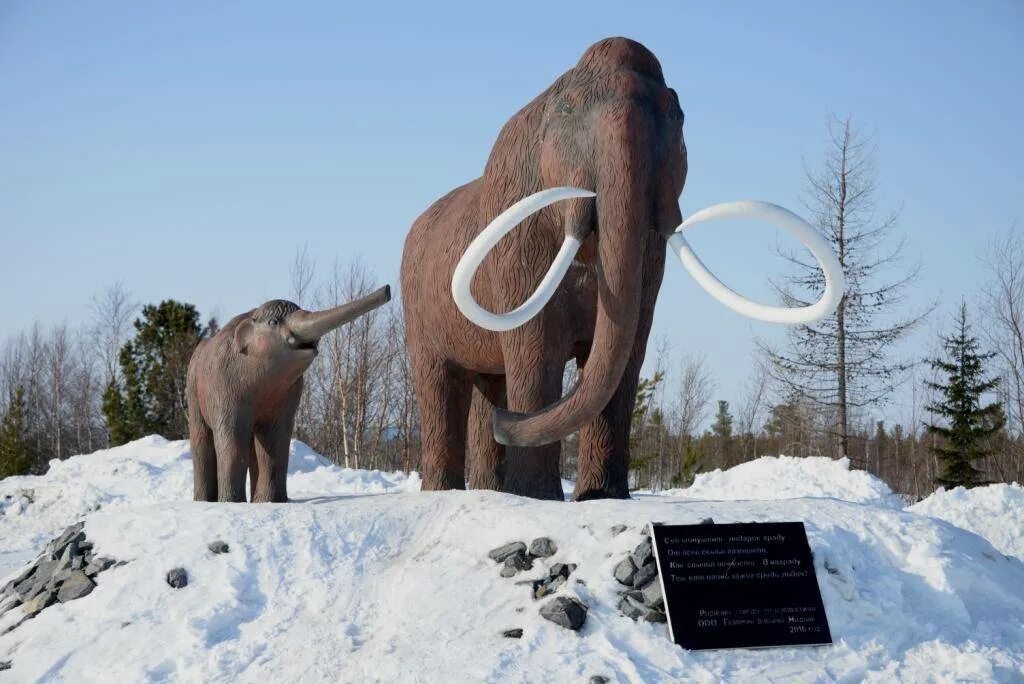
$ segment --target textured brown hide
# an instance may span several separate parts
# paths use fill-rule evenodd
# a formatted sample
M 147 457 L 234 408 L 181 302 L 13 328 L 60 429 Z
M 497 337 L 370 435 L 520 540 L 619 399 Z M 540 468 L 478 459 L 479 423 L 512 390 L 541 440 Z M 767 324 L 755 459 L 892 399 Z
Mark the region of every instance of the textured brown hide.
M 290 440 L 302 391 L 302 375 L 317 356 L 316 343 L 322 335 L 386 303 L 391 298 L 388 286 L 346 305 L 319 312 L 305 312 L 292 302 L 276 299 L 233 319 L 212 338 L 201 342 L 190 361 L 186 389 L 191 447 L 194 470 L 194 500 L 199 501 L 244 502 L 247 469 L 250 477 L 251 502 L 287 502 L 286 481 Z
M 408 345 L 421 415 L 424 489 L 465 488 L 467 427 L 470 437 L 470 484 L 541 498 L 562 499 L 558 440 L 580 429 L 580 453 L 575 498 L 627 497 L 628 443 L 631 416 L 666 253 L 665 237 L 681 222 L 678 202 L 687 170 L 681 111 L 675 92 L 666 86 L 658 60 L 643 45 L 624 38 L 609 38 L 590 47 L 577 64 L 503 126 L 482 176 L 439 199 L 414 224 L 405 243 L 401 274 Z M 522 303 L 539 283 L 567 233 L 586 239 L 569 272 L 542 313 L 513 331 L 494 333 L 475 326 L 458 311 L 450 293 L 453 269 L 469 244 L 490 221 L 515 202 L 542 189 L 567 185 L 596 191 L 597 198 L 564 201 L 533 215 L 499 243 L 479 268 L 471 289 L 482 306 L 496 312 L 507 312 Z M 564 367 L 574 357 L 583 368 L 576 389 L 560 400 Z

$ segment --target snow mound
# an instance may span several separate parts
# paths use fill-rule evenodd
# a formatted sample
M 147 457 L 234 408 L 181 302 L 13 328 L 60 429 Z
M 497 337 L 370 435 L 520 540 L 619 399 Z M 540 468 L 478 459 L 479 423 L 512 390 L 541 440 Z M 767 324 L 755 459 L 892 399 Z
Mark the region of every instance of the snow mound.
M 725 471 L 719 470 L 697 474 L 691 487 L 666 491 L 665 495 L 697 500 L 773 500 L 811 497 L 839 499 L 845 501 L 902 508 L 902 503 L 884 482 L 864 471 L 850 469 L 849 459 L 833 459 L 821 457 L 798 458 L 784 456 L 762 457 L 736 466 Z
M 0 659 L 13 661 L 4 681 L 303 681 L 535 682 L 584 680 L 600 674 L 614 681 L 1020 681 L 1024 667 L 1024 562 L 1000 554 L 983 538 L 931 517 L 893 507 L 879 488 L 850 486 L 848 469 L 813 465 L 818 482 L 808 497 L 754 501 L 749 493 L 770 485 L 762 470 L 791 468 L 786 459 L 748 471 L 752 484 L 733 470 L 725 473 L 739 493 L 718 490 L 711 501 L 649 495 L 632 501 L 540 502 L 493 492 L 420 493 L 416 477 L 350 471 L 323 464 L 303 445 L 293 447 L 297 461 L 289 478 L 298 502 L 275 505 L 192 503 L 187 445 L 150 439 L 60 464 L 44 477 L 0 482 L 0 494 L 34 487 L 35 501 L 8 505 L 0 521 L 0 552 L 18 551 L 33 534 L 42 540 L 69 523 L 89 500 L 104 504 L 86 515 L 86 532 L 97 553 L 131 562 L 98 575 L 98 587 L 81 600 L 55 605 L 0 638 Z M 710 516 L 718 522 L 804 520 L 835 644 L 821 647 L 689 652 L 670 643 L 665 625 L 635 623 L 619 614 L 613 567 L 640 539 L 640 527 L 649 520 L 691 524 Z M 543 620 L 520 580 L 543 575 L 556 561 L 579 564 L 560 594 L 576 596 L 591 608 L 579 635 Z M 513 579 L 502 579 L 486 552 L 504 542 L 550 535 L 560 550 Z M 167 571 L 177 565 L 188 570 L 189 586 L 175 591 L 164 582 Z M 216 556 L 205 548 L 214 539 L 229 543 L 230 552 Z M 502 638 L 502 630 L 523 628 L 522 639 Z M 630 527 L 615 537 L 609 528 L 620 523 Z M 839 500 L 838 491 L 859 497 L 856 502 Z M 13 616 L 0 617 L 0 633 Z
M 193 481 L 191 456 L 187 440 L 172 441 L 153 435 L 116 447 L 60 461 L 53 460 L 46 475 L 0 478 L 0 577 L 36 556 L 45 543 L 69 524 L 102 508 L 118 509 L 146 504 L 187 501 L 192 498 Z M 288 494 L 295 499 L 315 497 L 327 492 L 336 495 L 420 490 L 418 474 L 389 473 L 341 468 L 335 465 L 298 440 L 293 440 L 290 449 Z
M 968 489 L 960 487 L 948 491 L 941 489 L 909 508 L 913 512 L 944 520 L 964 529 L 977 533 L 991 542 L 995 548 L 1004 553 L 1024 560 L 1024 487 L 1017 483 L 1007 484 L 996 484 Z

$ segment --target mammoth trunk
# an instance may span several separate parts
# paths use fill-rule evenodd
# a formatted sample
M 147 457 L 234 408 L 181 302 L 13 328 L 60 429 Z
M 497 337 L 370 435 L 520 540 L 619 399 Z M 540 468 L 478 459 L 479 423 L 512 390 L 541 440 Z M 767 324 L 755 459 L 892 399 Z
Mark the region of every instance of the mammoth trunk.
M 314 342 L 329 332 L 377 308 L 390 300 L 390 286 L 385 286 L 355 301 L 334 308 L 315 312 L 297 311 L 290 316 L 287 322 L 292 333 L 299 339 L 306 342 Z
M 597 188 L 598 250 L 599 258 L 597 315 L 591 350 L 576 387 L 566 397 L 538 413 L 515 413 L 496 408 L 494 416 L 494 438 L 502 444 L 514 446 L 536 446 L 560 440 L 595 418 L 608 403 L 618 386 L 633 349 L 640 312 L 643 258 L 650 221 L 647 169 L 636 146 L 617 144 L 613 153 L 605 153 L 600 168 L 602 173 Z

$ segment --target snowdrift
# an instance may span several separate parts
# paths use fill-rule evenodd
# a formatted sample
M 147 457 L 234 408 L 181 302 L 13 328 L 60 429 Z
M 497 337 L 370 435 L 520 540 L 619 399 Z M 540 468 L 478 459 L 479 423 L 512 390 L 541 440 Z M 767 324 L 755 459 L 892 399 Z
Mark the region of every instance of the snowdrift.
M 34 556 L 46 541 L 82 515 L 97 552 L 130 562 L 99 575 L 97 588 L 85 598 L 51 607 L 0 638 L 0 660 L 12 661 L 4 681 L 502 681 L 580 681 L 599 674 L 613 681 L 910 681 L 935 680 L 1022 681 L 1024 666 L 1024 562 L 1000 550 L 1021 547 L 1020 533 L 991 541 L 936 517 L 934 509 L 974 510 L 978 504 L 949 495 L 904 511 L 883 484 L 840 463 L 816 459 L 767 459 L 699 478 L 693 488 L 629 501 L 539 502 L 492 492 L 421 493 L 417 476 L 348 470 L 328 465 L 304 445 L 294 442 L 289 494 L 297 501 L 281 505 L 192 503 L 188 444 L 153 438 L 55 464 L 46 476 L 0 480 L 0 572 L 9 575 Z M 634 623 L 618 613 L 614 564 L 639 541 L 639 527 L 651 519 L 673 523 L 697 522 L 710 516 L 717 522 L 804 520 L 834 641 L 834 646 L 689 653 L 670 643 L 665 625 Z M 580 566 L 561 590 L 591 607 L 580 634 L 544 621 L 521 580 L 542 575 L 557 561 Z M 513 579 L 502 579 L 486 552 L 504 542 L 549 535 L 560 550 Z M 164 575 L 175 566 L 187 568 L 191 580 L 184 589 L 170 589 Z M 216 539 L 229 543 L 231 552 L 213 556 L 206 545 Z M 501 637 L 511 627 L 525 630 L 520 640 Z M 1019 510 L 1005 505 L 989 515 L 1019 515 Z M 616 537 L 609 529 L 620 523 L 629 527 Z M 975 527 L 982 536 L 1001 522 Z M 0 632 L 13 619 L 10 613 L 0 618 Z M 1002 520 L 1003 532 L 1020 520 Z

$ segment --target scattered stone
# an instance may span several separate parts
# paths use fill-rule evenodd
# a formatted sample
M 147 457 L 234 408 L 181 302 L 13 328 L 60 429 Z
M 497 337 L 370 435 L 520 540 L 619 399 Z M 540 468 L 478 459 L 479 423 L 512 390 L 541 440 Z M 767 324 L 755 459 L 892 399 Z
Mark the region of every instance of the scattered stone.
M 648 607 L 658 609 L 664 606 L 664 598 L 660 581 L 653 581 L 641 591 L 643 603 Z
M 714 522 L 713 518 L 709 517 L 702 519 L 699 524 L 703 525 L 714 524 Z
M 212 542 L 208 545 L 208 549 L 215 554 L 219 554 L 228 553 L 230 549 L 228 544 L 222 541 L 219 540 Z
M 512 542 L 491 550 L 488 555 L 491 559 L 498 563 L 502 563 L 511 556 L 518 553 L 525 553 L 527 548 L 524 542 Z
M 502 577 L 510 577 L 522 570 L 528 570 L 532 569 L 533 562 L 531 558 L 522 548 L 515 553 L 507 557 L 504 562 L 504 566 L 501 572 Z
M 76 556 L 71 560 L 70 569 L 73 570 L 79 570 L 83 568 L 85 563 L 85 556 Z
M 629 596 L 623 596 L 618 607 L 623 614 L 631 619 L 636 620 L 643 616 L 648 611 L 643 604 Z
M 549 537 L 539 537 L 532 541 L 529 548 L 529 554 L 534 557 L 541 557 L 546 558 L 554 555 L 558 549 L 556 544 Z
M 84 571 L 87 576 L 92 577 L 108 569 L 117 565 L 114 559 L 107 557 L 100 557 L 90 561 L 85 567 Z
M 25 614 L 29 616 L 33 616 L 39 613 L 40 611 L 56 602 L 56 591 L 52 590 L 40 593 L 22 604 L 22 609 Z
M 551 567 L 548 575 L 552 578 L 558 577 L 567 578 L 577 568 L 576 564 L 555 563 Z
M 93 582 L 82 570 L 74 570 L 71 574 L 62 584 L 57 594 L 57 600 L 63 603 L 80 598 L 89 594 L 96 587 Z
M 650 540 L 646 540 L 637 546 L 632 553 L 632 558 L 636 567 L 640 568 L 654 562 L 653 548 Z
M 179 589 L 188 585 L 188 575 L 184 568 L 179 567 L 171 570 L 167 573 L 166 578 L 167 583 L 173 588 Z
M 629 528 L 627 526 L 622 524 L 611 526 L 610 531 L 612 537 L 617 536 Z
M 601 675 L 592 675 L 589 681 L 589 684 L 608 684 L 610 681 L 608 677 Z
M 633 578 L 632 586 L 637 589 L 641 589 L 647 586 L 658 574 L 657 567 L 653 564 L 646 565 L 639 569 Z
M 637 569 L 631 557 L 627 556 L 616 567 L 614 571 L 614 577 L 619 583 L 628 586 L 632 586 Z
M 36 565 L 30 565 L 21 572 L 21 573 L 5 585 L 3 590 L 3 594 L 9 594 L 14 593 L 16 585 L 30 578 L 36 569 Z
M 522 637 L 523 633 L 523 628 L 514 628 L 512 629 L 505 630 L 502 634 L 504 637 L 518 639 Z
M 659 610 L 651 609 L 644 615 L 644 620 L 653 623 L 664 623 L 668 621 L 665 613 Z
M 579 630 L 585 622 L 588 608 L 576 599 L 564 596 L 555 598 L 542 606 L 539 614 L 546 619 L 570 630 Z
M 0 671 L 3 671 L 11 669 L 12 663 L 12 661 L 8 660 L 4 660 L 6 661 L 0 661 Z

